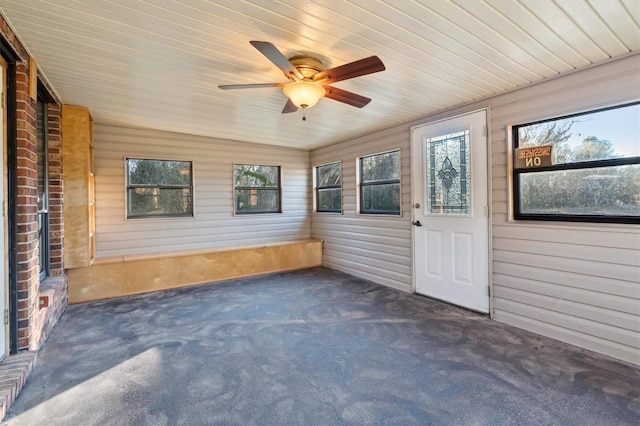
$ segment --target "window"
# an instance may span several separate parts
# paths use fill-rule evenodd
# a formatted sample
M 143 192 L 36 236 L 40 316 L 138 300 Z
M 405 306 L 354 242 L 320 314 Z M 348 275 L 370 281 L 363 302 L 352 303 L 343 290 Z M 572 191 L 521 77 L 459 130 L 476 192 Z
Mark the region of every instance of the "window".
M 48 104 L 45 98 L 39 93 L 36 105 L 36 130 L 37 152 L 37 204 L 38 210 L 37 214 L 38 224 L 39 248 L 39 260 L 40 282 L 50 275 L 50 257 L 49 218 L 49 190 L 48 167 Z
M 425 163 L 424 175 L 427 190 L 426 195 L 427 206 L 425 206 L 425 214 L 436 215 L 450 215 L 471 216 L 472 209 L 471 202 L 472 198 L 471 189 L 471 158 L 469 146 L 470 130 L 466 129 L 460 131 L 428 138 L 424 141 Z
M 316 210 L 319 212 L 342 212 L 342 170 L 340 161 L 339 162 L 323 165 L 315 167 L 316 174 L 315 178 L 316 182 Z
M 281 213 L 281 175 L 280 166 L 254 165 L 234 164 L 235 214 Z
M 126 163 L 127 185 L 127 218 L 157 217 L 172 216 L 193 216 L 193 197 L 192 162 L 188 161 L 158 160 L 127 158 Z
M 400 150 L 393 151 L 359 158 L 360 202 L 360 213 L 371 214 L 387 214 L 400 215 L 401 209 L 400 175 L 401 175 Z
M 640 113 L 640 103 L 628 105 L 532 123 L 513 126 L 514 158 L 513 182 L 514 196 L 514 219 L 520 219 L 636 223 L 640 223 L 640 130 L 638 124 Z

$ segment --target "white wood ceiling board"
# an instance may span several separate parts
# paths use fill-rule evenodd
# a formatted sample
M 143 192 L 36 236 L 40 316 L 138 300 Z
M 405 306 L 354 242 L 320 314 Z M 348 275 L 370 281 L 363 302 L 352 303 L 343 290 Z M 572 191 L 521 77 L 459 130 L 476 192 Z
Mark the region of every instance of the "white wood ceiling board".
M 640 2 L 637 0 L 622 0 L 620 8 L 621 7 L 626 9 L 627 14 L 635 24 L 636 27 L 640 27 Z M 596 1 L 601 2 L 604 0 L 589 0 L 592 5 Z
M 136 59 L 139 50 L 116 44 L 111 41 L 107 41 L 98 34 L 84 31 L 81 27 L 75 27 L 61 23 L 55 30 L 50 30 L 48 25 L 40 19 L 21 15 L 15 22 L 28 22 L 30 27 L 39 27 L 40 31 L 25 30 L 22 34 L 31 34 L 34 40 L 45 41 L 50 45 L 48 50 L 39 58 L 45 58 L 51 55 L 51 51 L 56 50 L 66 55 L 68 60 L 70 50 L 74 50 L 74 59 L 91 61 L 95 63 L 95 56 L 100 57 L 102 63 L 113 62 L 114 66 L 118 66 L 123 73 L 129 72 L 125 66 L 141 65 L 145 63 Z M 178 59 L 190 62 L 188 70 L 199 69 L 203 72 L 210 72 L 211 66 L 215 66 L 217 61 L 209 57 L 204 56 L 193 59 L 195 55 L 180 54 Z M 156 58 L 156 63 L 163 63 L 168 71 L 171 67 L 180 67 L 184 71 L 185 67 L 178 62 L 168 61 L 162 50 L 156 48 L 147 54 L 147 57 Z M 205 60 L 209 62 L 209 67 L 199 63 L 198 60 Z M 49 31 L 45 36 L 44 31 Z M 21 21 L 22 17 L 26 21 Z
M 288 51 L 286 46 L 294 44 L 293 40 L 299 41 L 300 37 L 295 28 L 295 21 L 289 20 L 280 21 L 288 27 L 280 27 L 271 23 L 263 16 L 256 19 L 236 11 L 246 4 L 238 1 L 216 3 L 228 3 L 229 7 L 223 7 L 218 4 L 199 1 L 194 2 L 174 3 L 162 4 L 172 11 L 181 14 L 195 20 L 207 20 L 215 23 L 212 34 L 223 31 L 225 36 L 230 36 L 229 41 L 234 41 L 243 46 L 240 48 L 247 51 L 256 49 L 248 45 L 247 34 L 270 34 L 269 41 L 279 47 L 286 56 L 299 53 L 294 50 Z M 183 3 L 194 3 L 196 7 Z
M 612 57 L 624 54 L 629 52 L 629 48 L 615 34 L 610 28 L 588 3 L 563 0 L 558 0 L 557 5 L 562 8 L 566 16 L 573 20 L 583 33 L 587 35 L 594 40 L 598 40 L 595 43 L 604 51 L 607 56 Z M 636 4 L 640 7 L 640 1 Z
M 83 22 L 73 21 L 76 26 L 77 33 L 85 36 L 87 41 L 94 41 L 94 46 L 86 45 L 89 55 L 93 55 L 95 46 L 103 45 L 108 51 L 127 58 L 130 63 L 132 58 L 143 54 L 147 57 L 155 57 L 157 60 L 143 62 L 135 61 L 135 67 L 142 67 L 139 71 L 144 72 L 146 67 L 156 69 L 158 65 L 162 65 L 164 74 L 170 70 L 173 63 L 178 71 L 184 76 L 185 70 L 194 70 L 200 68 L 204 73 L 212 69 L 220 69 L 222 65 L 234 61 L 239 62 L 234 64 L 235 70 L 250 69 L 252 64 L 248 61 L 242 61 L 232 55 L 225 59 L 214 52 L 209 55 L 204 54 L 201 49 L 193 48 L 189 45 L 173 43 L 177 46 L 164 45 L 164 37 L 152 45 L 148 45 L 143 38 L 136 38 L 136 48 L 131 47 L 127 37 L 122 37 L 117 33 L 113 33 L 108 37 L 110 31 L 103 33 L 83 29 Z M 263 73 L 255 73 L 264 80 L 257 82 L 264 82 L 268 80 Z M 234 72 L 229 72 L 230 78 L 234 76 Z M 124 67 L 121 72 L 130 72 Z M 101 58 L 104 58 L 104 52 L 101 52 Z M 77 42 L 75 37 L 72 42 Z M 103 18 L 97 18 L 100 22 Z M 56 28 L 54 33 L 60 29 Z M 129 54 L 123 53 L 129 51 Z
M 527 83 L 532 79 L 540 78 L 540 76 L 522 66 L 512 59 L 500 52 L 501 48 L 499 44 L 492 46 L 482 39 L 487 35 L 486 26 L 474 19 L 469 19 L 468 15 L 457 6 L 440 2 L 424 2 L 414 8 L 404 11 L 415 16 L 423 17 L 425 27 L 424 31 L 431 31 L 432 28 L 438 31 L 445 37 L 444 41 L 445 45 L 454 46 L 455 52 L 465 59 L 469 60 L 474 67 L 479 67 L 501 77 L 504 81 L 501 87 L 515 87 Z M 502 43 L 501 38 L 497 37 L 492 40 Z M 448 5 L 448 9 L 442 7 Z
M 124 2 L 111 1 L 92 4 L 82 3 L 83 10 L 100 17 L 110 19 L 115 22 L 123 22 L 126 16 L 126 22 L 134 22 L 137 28 L 180 42 L 189 42 L 196 46 L 213 48 L 212 43 L 208 39 L 216 37 L 215 32 L 216 26 L 209 22 L 197 21 L 152 5 L 142 2 L 129 0 Z M 215 51 L 221 51 L 228 50 L 228 54 L 234 51 L 224 45 L 215 45 Z
M 182 61 L 189 60 L 188 64 L 198 67 L 198 59 L 204 59 L 214 66 L 217 58 L 225 54 L 230 58 L 236 58 L 232 49 L 220 49 L 217 45 L 215 51 L 205 43 L 196 44 L 184 41 L 185 37 L 181 35 L 179 39 L 167 37 L 167 31 L 150 33 L 142 29 L 116 22 L 98 15 L 103 13 L 101 9 L 85 3 L 80 3 L 78 10 L 86 14 L 81 16 L 74 10 L 69 16 L 60 16 L 58 20 L 64 28 L 64 22 L 68 23 L 67 28 L 72 28 L 75 34 L 83 34 L 89 40 L 97 40 L 111 46 L 112 51 L 129 51 L 133 53 L 140 52 L 150 56 L 154 56 L 167 62 L 174 58 Z M 86 23 L 86 18 L 100 26 Z M 58 27 L 51 29 L 54 33 L 58 31 Z M 205 70 L 208 70 L 204 66 L 200 66 Z M 31 19 L 28 15 L 25 19 Z M 250 62 L 246 62 L 248 67 Z
M 640 1 L 636 0 L 629 0 L 622 3 L 618 1 L 602 0 L 589 0 L 589 4 L 601 17 L 608 26 L 627 47 L 631 51 L 637 51 L 640 47 Z
M 380 94 L 387 88 L 392 97 L 397 99 L 398 95 L 411 96 L 412 93 L 415 97 L 416 91 L 414 86 L 404 89 L 394 82 L 400 79 L 395 79 L 386 72 L 385 75 L 376 74 L 357 79 L 339 83 L 335 85 L 348 90 L 352 90 L 367 96 L 367 92 L 358 91 L 359 89 L 352 87 L 348 87 L 346 86 L 359 84 L 365 87 L 370 87 L 372 84 L 364 80 L 375 79 L 379 80 L 373 83 Z M 357 59 L 361 59 L 358 57 L 351 57 L 341 62 L 336 60 L 332 61 L 334 63 L 328 63 L 328 66 L 343 65 L 341 64 Z M 460 98 L 459 102 L 469 101 L 480 96 L 476 93 L 469 92 L 473 96 L 461 97 Z M 441 80 L 446 84 L 444 87 L 445 91 L 443 91 L 441 96 L 444 97 L 446 93 L 451 93 L 447 91 L 452 86 L 443 79 Z M 296 48 L 293 53 L 297 53 L 309 49 L 300 48 Z M 382 55 L 383 56 L 383 60 L 387 65 L 388 70 L 390 68 L 388 59 Z M 416 79 L 416 83 L 424 84 L 424 82 Z M 284 52 L 287 51 L 280 46 L 277 46 Z M 259 54 L 263 61 L 268 62 L 266 58 L 262 58 Z M 397 92 L 405 90 L 404 94 Z M 256 55 L 257 51 L 251 54 Z M 281 6 L 286 7 L 286 4 Z M 241 82 L 236 79 L 236 82 Z M 346 33 L 348 31 L 342 30 Z M 404 76 L 403 80 L 407 78 Z M 324 54 L 319 56 L 325 56 Z M 250 80 L 245 82 L 251 82 Z M 331 29 L 335 28 L 335 26 Z
M 505 72 L 487 59 L 450 37 L 446 32 L 452 28 L 444 23 L 439 25 L 436 16 L 431 15 L 434 19 L 426 23 L 415 18 L 417 16 L 425 16 L 424 8 L 412 2 L 401 2 L 403 9 L 395 18 L 400 22 L 389 22 L 388 17 L 394 10 L 388 9 L 384 14 L 384 18 L 380 15 L 369 12 L 368 8 L 380 7 L 378 3 L 364 1 L 361 6 L 346 2 L 337 2 L 329 0 L 316 0 L 339 14 L 332 22 L 339 23 L 345 28 L 352 28 L 362 25 L 360 30 L 350 38 L 362 37 L 380 46 L 377 51 L 386 46 L 390 46 L 394 53 L 406 55 L 416 60 L 416 51 L 407 51 L 407 45 L 416 47 L 425 51 L 426 56 L 419 55 L 415 68 L 425 67 L 428 72 L 435 65 L 434 61 L 440 61 L 444 65 L 433 73 L 444 73 L 448 76 L 456 67 L 462 70 L 473 69 L 467 72 L 472 83 L 483 79 L 485 86 L 488 82 L 495 87 L 502 87 L 509 80 L 504 77 Z M 400 33 L 396 32 L 394 38 L 388 37 L 386 33 L 395 31 L 401 29 Z M 434 45 L 438 47 L 436 51 L 427 48 Z M 438 27 L 445 30 L 439 32 Z M 359 20 L 352 19 L 355 15 Z M 488 92 L 495 93 L 493 89 Z
M 528 61 L 535 61 L 534 66 L 539 69 L 538 73 L 545 76 L 557 74 L 562 71 L 573 69 L 569 64 L 545 46 L 541 44 L 522 29 L 518 22 L 515 22 L 499 10 L 488 3 L 480 1 L 454 0 L 459 7 L 464 9 L 473 16 L 482 21 L 486 27 L 487 31 L 493 31 L 503 36 L 503 52 L 508 55 L 516 53 L 518 62 L 524 65 Z M 527 59 L 528 54 L 531 58 Z
M 538 0 L 520 0 L 526 8 L 536 15 L 550 30 L 557 34 L 592 64 L 598 62 L 608 59 L 609 57 L 586 33 L 582 31 L 566 13 L 554 3 L 541 2 Z
M 478 19 L 472 16 L 462 8 L 447 2 L 424 2 L 422 6 L 423 10 L 428 11 L 434 20 L 426 19 L 429 25 L 439 29 L 464 45 L 468 50 L 481 57 L 484 62 L 473 60 L 493 72 L 501 69 L 503 77 L 507 82 L 514 86 L 526 84 L 541 78 L 545 75 L 534 71 L 539 65 L 533 68 L 520 63 L 518 59 L 522 59 L 522 53 L 515 57 L 504 54 L 506 50 L 514 45 L 510 43 L 491 28 Z M 530 61 L 530 55 L 525 54 Z
M 596 62 L 640 50 L 638 0 L 556 0 L 537 0 L 548 8 L 522 0 L 322 0 L 312 1 L 290 0 L 178 0 L 54 0 L 42 1 L 0 0 L 0 6 L 64 102 L 89 106 L 97 123 L 114 124 L 295 147 L 311 148 L 355 137 L 503 92 Z M 310 54 L 323 60 L 328 68 L 378 54 L 388 70 L 334 84 L 338 87 L 372 98 L 372 102 L 361 110 L 326 98 L 307 113 L 308 121 L 301 122 L 302 113 L 280 114 L 286 100 L 280 88 L 230 91 L 218 90 L 217 84 L 286 82 L 282 72 L 248 43 L 251 39 L 270 41 L 285 55 Z
M 580 54 L 556 33 L 550 30 L 546 24 L 521 3 L 517 1 L 491 0 L 484 0 L 519 26 L 541 45 L 546 47 L 558 57 L 562 59 L 571 65 L 572 69 L 575 69 L 590 65 L 590 61 Z M 551 3 L 547 1 L 544 3 Z
M 377 22 L 376 15 L 371 15 L 367 25 L 374 27 L 384 27 L 388 28 L 384 35 L 374 35 L 381 38 L 379 52 L 386 59 L 401 59 L 410 67 L 405 69 L 410 70 L 419 68 L 421 72 L 429 75 L 430 83 L 441 82 L 438 86 L 450 91 L 453 85 L 468 93 L 472 99 L 493 94 L 497 91 L 502 91 L 503 80 L 458 55 L 458 59 L 464 60 L 463 66 L 454 61 L 442 60 L 453 52 L 412 31 L 420 23 L 411 17 L 385 5 L 377 3 L 367 3 L 369 8 L 378 7 L 377 13 L 386 18 Z M 477 73 L 476 75 L 468 68 L 473 68 Z

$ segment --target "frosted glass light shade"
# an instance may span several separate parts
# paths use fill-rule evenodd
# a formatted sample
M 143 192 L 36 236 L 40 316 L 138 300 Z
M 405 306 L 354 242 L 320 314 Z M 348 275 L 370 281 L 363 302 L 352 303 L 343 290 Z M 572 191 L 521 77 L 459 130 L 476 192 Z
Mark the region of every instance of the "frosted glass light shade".
M 299 108 L 311 108 L 317 103 L 320 98 L 324 97 L 325 93 L 325 89 L 318 84 L 304 81 L 293 82 L 286 85 L 283 90 L 286 96 Z

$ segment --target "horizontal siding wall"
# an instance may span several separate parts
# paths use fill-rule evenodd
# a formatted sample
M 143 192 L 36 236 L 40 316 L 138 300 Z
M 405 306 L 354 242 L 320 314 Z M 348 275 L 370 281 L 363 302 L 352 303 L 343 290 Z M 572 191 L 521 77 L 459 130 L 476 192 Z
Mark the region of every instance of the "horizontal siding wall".
M 508 126 L 640 100 L 640 55 L 630 57 L 540 84 L 494 99 L 492 103 L 492 138 L 493 256 L 494 319 L 520 327 L 640 365 L 640 226 L 600 224 L 522 221 L 510 221 L 510 180 L 508 164 Z
M 411 289 L 411 194 L 408 156 L 411 126 L 426 123 L 483 107 L 490 107 L 491 257 L 493 297 L 492 308 L 494 319 L 550 337 L 636 364 L 640 364 L 640 225 L 511 221 L 511 209 L 508 126 L 640 100 L 640 54 L 628 57 L 561 77 L 367 136 L 316 150 L 311 153 L 311 164 L 342 160 L 345 170 L 344 189 L 345 215 L 313 215 L 312 236 L 325 239 L 325 265 L 380 283 L 407 290 Z M 355 172 L 353 164 L 355 156 L 403 146 L 403 218 L 393 221 L 379 221 L 374 218 L 363 218 L 355 214 Z
M 409 132 L 408 127 L 396 127 L 388 130 L 314 151 L 311 156 L 312 166 L 338 161 L 342 161 L 343 181 L 343 214 L 314 212 L 312 218 L 312 236 L 324 240 L 323 264 L 328 267 L 361 277 L 384 285 L 406 291 L 411 291 L 412 278 L 411 253 L 411 224 L 410 155 Z M 401 149 L 402 174 L 401 178 L 402 216 L 370 215 L 359 215 L 356 210 L 357 197 L 356 186 L 356 158 L 377 153 L 396 149 Z
M 307 151 L 257 144 L 252 144 L 158 131 L 95 125 L 96 235 L 96 258 L 102 258 L 135 254 L 163 253 L 183 250 L 237 247 L 306 239 L 310 237 L 310 173 L 308 168 L 309 156 Z M 125 192 L 125 157 L 193 161 L 195 218 L 151 218 L 126 220 Z M 234 216 L 232 166 L 234 162 L 255 164 L 280 165 L 283 177 L 283 214 L 246 215 Z

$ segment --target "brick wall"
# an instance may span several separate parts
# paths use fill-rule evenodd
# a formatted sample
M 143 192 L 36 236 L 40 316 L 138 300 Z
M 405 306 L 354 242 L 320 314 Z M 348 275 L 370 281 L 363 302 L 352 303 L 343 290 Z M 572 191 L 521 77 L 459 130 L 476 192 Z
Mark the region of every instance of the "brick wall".
M 49 210 L 50 232 L 50 264 L 52 276 L 64 275 L 63 260 L 63 231 L 64 227 L 63 210 L 63 180 L 62 157 L 61 114 L 61 105 L 57 104 L 49 104 L 48 111 L 48 138 L 49 148 L 48 152 L 49 160 Z
M 18 58 L 15 63 L 16 73 L 16 122 L 7 124 L 16 126 L 16 141 L 6 141 L 10 144 L 15 143 L 17 155 L 17 216 L 16 220 L 18 231 L 17 249 L 18 307 L 18 350 L 37 350 L 55 324 L 67 305 L 66 276 L 63 266 L 62 248 L 63 240 L 62 195 L 61 109 L 60 102 L 48 105 L 50 208 L 51 264 L 51 276 L 41 284 L 39 278 L 39 249 L 37 211 L 37 170 L 36 101 L 30 97 L 29 74 L 29 57 L 27 52 L 0 14 L 0 34 L 5 44 L 10 46 L 16 53 Z M 41 308 L 39 302 L 43 295 L 49 302 L 49 307 Z
M 18 240 L 17 250 L 18 256 L 18 322 L 19 334 L 18 345 L 19 349 L 29 349 L 32 331 L 32 320 L 38 309 L 39 271 L 37 205 L 37 159 L 36 136 L 36 102 L 29 96 L 29 73 L 28 62 L 16 63 L 17 153 L 17 212 Z

